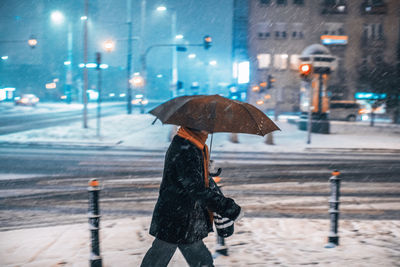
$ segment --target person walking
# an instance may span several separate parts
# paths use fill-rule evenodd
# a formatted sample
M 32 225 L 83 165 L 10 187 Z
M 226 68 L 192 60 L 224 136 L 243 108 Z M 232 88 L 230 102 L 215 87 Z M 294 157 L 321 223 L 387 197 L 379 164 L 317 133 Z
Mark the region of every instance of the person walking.
M 213 229 L 213 212 L 234 221 L 241 216 L 241 207 L 232 199 L 217 193 L 210 189 L 208 168 L 209 160 L 208 148 L 205 143 L 208 136 L 207 132 L 181 126 L 172 141 L 166 153 L 163 176 L 160 187 L 158 199 L 154 209 L 149 232 L 155 239 L 143 259 L 141 266 L 146 267 L 167 266 L 178 247 L 189 266 L 214 266 L 211 253 L 202 241 Z

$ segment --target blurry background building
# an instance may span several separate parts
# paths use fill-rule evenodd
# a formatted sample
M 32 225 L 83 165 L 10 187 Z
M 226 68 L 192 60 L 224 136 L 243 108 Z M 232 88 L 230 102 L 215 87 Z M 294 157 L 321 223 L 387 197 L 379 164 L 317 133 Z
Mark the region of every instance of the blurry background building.
M 383 62 L 396 66 L 399 62 L 400 50 L 399 26 L 400 22 L 400 1 L 396 0 L 249 0 L 249 31 L 248 40 L 251 63 L 249 90 L 249 102 L 258 104 L 263 110 L 274 109 L 277 105 L 281 111 L 298 111 L 299 105 L 300 81 L 298 69 L 299 65 L 298 57 L 307 46 L 316 43 L 324 44 L 336 58 L 336 71 L 332 73 L 328 88 L 331 99 L 341 99 L 352 100 L 356 92 L 367 92 L 372 90 L 368 82 L 363 81 L 362 76 L 374 71 Z

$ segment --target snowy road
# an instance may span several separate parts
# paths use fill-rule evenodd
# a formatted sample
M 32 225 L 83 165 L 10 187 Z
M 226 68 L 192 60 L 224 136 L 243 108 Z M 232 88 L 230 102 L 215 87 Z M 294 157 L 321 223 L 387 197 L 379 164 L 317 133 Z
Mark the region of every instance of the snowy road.
M 75 105 L 68 109 L 68 104 L 64 106 L 49 106 L 34 108 L 36 107 L 21 107 L 5 109 L 1 109 L 0 122 L 0 135 L 3 135 L 18 132 L 34 129 L 38 129 L 52 126 L 69 124 L 77 121 L 82 120 L 82 108 L 77 108 Z M 119 103 L 108 103 L 102 106 L 102 115 L 106 116 L 124 113 L 125 111 L 125 104 Z M 88 118 L 95 118 L 96 114 L 96 105 L 91 104 L 88 108 Z M 16 110 L 13 113 L 12 110 Z
M 141 215 L 150 215 L 156 199 L 162 174 L 164 151 L 155 149 L 151 150 L 135 149 L 127 147 L 95 146 L 91 147 L 71 146 L 20 145 L 2 144 L 0 150 L 0 230 L 86 221 L 87 201 L 87 181 L 94 177 L 99 178 L 104 189 L 101 193 L 101 206 L 103 215 L 108 218 L 117 218 Z M 329 179 L 332 170 L 339 169 L 342 173 L 343 182 L 342 191 L 341 217 L 349 219 L 391 219 L 400 220 L 400 159 L 396 153 L 385 153 L 337 152 L 296 153 L 226 152 L 214 151 L 212 156 L 217 166 L 223 168 L 222 179 L 225 194 L 234 198 L 245 208 L 248 217 L 260 217 L 328 218 Z

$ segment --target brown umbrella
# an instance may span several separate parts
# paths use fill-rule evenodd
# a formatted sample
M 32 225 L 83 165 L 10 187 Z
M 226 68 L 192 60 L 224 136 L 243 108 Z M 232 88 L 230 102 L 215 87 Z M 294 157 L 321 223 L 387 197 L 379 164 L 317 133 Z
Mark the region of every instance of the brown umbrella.
M 255 134 L 263 136 L 275 130 L 280 130 L 278 126 L 261 111 L 252 105 L 239 101 L 233 100 L 217 95 L 198 95 L 194 96 L 183 96 L 172 99 L 158 106 L 149 112 L 151 114 L 155 116 L 163 123 L 183 126 L 200 130 L 205 130 L 211 133 L 220 132 L 225 132 Z

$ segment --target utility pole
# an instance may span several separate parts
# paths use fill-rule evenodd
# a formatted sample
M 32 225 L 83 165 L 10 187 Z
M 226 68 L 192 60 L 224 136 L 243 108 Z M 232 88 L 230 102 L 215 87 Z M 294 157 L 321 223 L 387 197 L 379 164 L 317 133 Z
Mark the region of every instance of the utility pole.
M 87 121 L 87 105 L 88 99 L 87 99 L 88 79 L 88 71 L 87 67 L 88 59 L 88 16 L 89 4 L 89 0 L 85 0 L 85 15 L 86 19 L 84 21 L 84 71 L 84 79 L 83 100 L 84 104 L 83 113 L 83 128 L 88 128 Z
M 144 53 L 145 32 L 146 11 L 146 0 L 142 0 L 141 3 L 141 19 L 140 32 L 139 47 L 139 51 L 141 55 Z
M 142 0 L 141 3 L 141 19 L 140 32 L 139 45 L 139 49 L 141 65 L 140 75 L 143 77 L 144 81 L 143 88 L 142 87 L 143 92 L 142 92 L 145 98 L 147 97 L 147 87 L 148 83 L 147 78 L 145 62 L 144 56 L 145 50 L 144 52 L 145 32 L 146 11 L 146 0 Z
M 71 100 L 72 94 L 72 85 L 73 75 L 72 71 L 73 63 L 73 39 L 72 28 L 72 24 L 70 21 L 68 24 L 68 31 L 67 42 L 68 50 L 67 59 L 68 63 L 66 66 L 67 70 L 66 71 L 66 77 L 65 94 L 67 98 L 67 103 L 70 104 L 72 99 Z
M 132 112 L 132 103 L 131 105 L 132 97 L 132 93 L 130 79 L 131 79 L 132 65 L 132 13 L 132 0 L 127 0 L 127 18 L 128 34 L 127 55 L 127 114 L 131 114 Z
M 172 85 L 171 83 L 173 93 L 173 97 L 176 97 L 177 95 L 177 86 L 178 78 L 177 59 L 177 52 L 176 47 L 172 47 Z M 176 31 L 176 12 L 174 9 L 172 12 L 171 35 L 172 33 L 172 43 L 175 43 Z
M 101 99 L 102 95 L 101 91 L 102 84 L 101 67 L 101 54 L 102 53 L 98 52 L 96 54 L 96 59 L 98 75 L 98 86 L 97 90 L 98 90 L 97 109 L 97 129 L 96 134 L 99 139 L 100 137 L 101 119 Z

